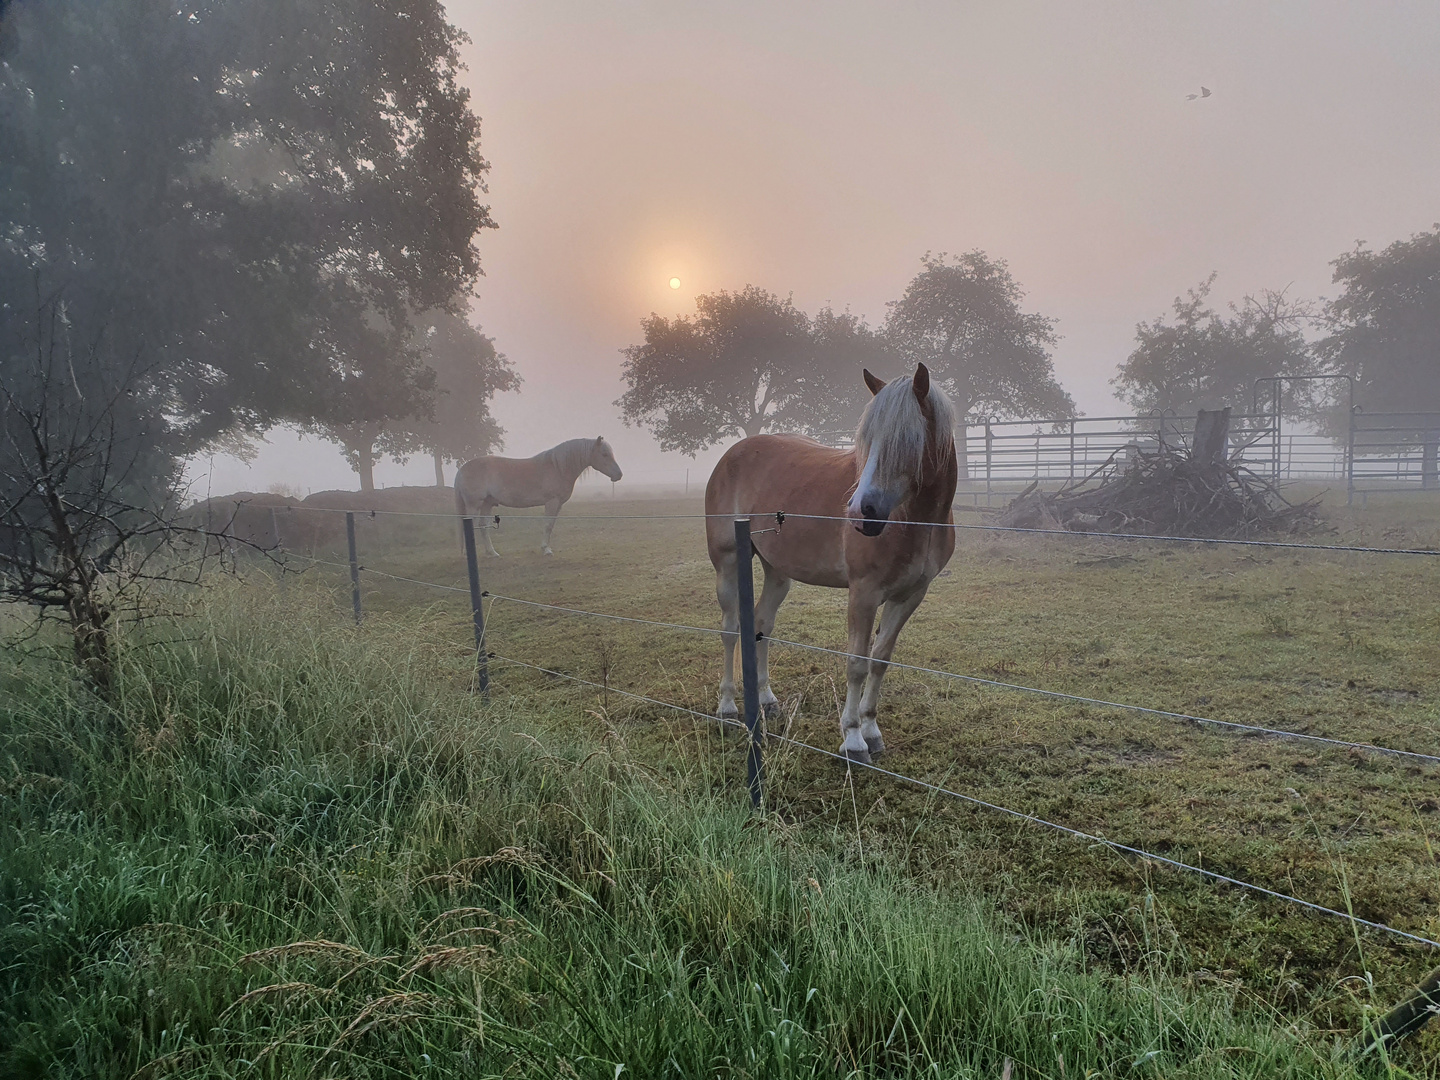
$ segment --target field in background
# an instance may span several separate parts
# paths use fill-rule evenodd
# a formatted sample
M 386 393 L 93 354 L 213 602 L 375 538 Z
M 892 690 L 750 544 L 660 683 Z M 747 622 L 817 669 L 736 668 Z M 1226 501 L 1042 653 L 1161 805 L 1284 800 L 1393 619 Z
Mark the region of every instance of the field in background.
M 1440 754 L 1440 621 L 1431 598 L 1440 584 L 1440 559 L 963 533 L 956 557 L 902 637 L 896 660 L 1105 699 Z M 1431 937 L 1440 935 L 1440 870 L 1435 857 L 1438 769 L 1398 759 L 1199 729 L 1174 722 L 892 670 L 881 706 L 890 768 L 1036 815 Z M 1162 948 L 1184 978 L 1230 987 L 1285 1018 L 1304 1017 L 1323 1028 L 1353 1027 L 1372 976 L 1380 998 L 1394 1001 L 1436 961 L 1434 955 L 1285 906 L 1173 873 L 870 775 L 849 778 L 835 764 L 792 751 L 775 754 L 770 799 L 787 818 L 901 858 L 919 879 L 984 888 L 1004 912 L 1082 948 L 1094 962 L 1123 972 Z M 607 521 L 607 514 L 698 514 L 699 500 L 603 500 L 571 504 L 556 531 L 556 558 L 538 556 L 538 522 L 505 514 L 495 540 L 504 558 L 482 562 L 483 586 L 500 594 L 640 618 L 714 626 L 718 618 L 700 521 Z M 490 600 L 490 648 L 504 655 L 704 712 L 714 711 L 719 645 L 709 636 L 573 617 Z M 492 693 L 509 707 L 568 707 L 578 731 L 613 725 L 650 761 L 684 759 L 715 734 L 685 715 L 495 663 Z M 465 580 L 453 523 L 362 518 L 360 556 L 367 567 L 463 588 Z M 844 677 L 839 659 L 774 646 L 771 664 L 791 735 L 833 750 Z M 1331 515 L 1336 532 L 1309 540 L 1428 547 L 1440 539 L 1440 507 L 1426 496 L 1395 497 Z M 422 616 L 417 633 L 448 646 L 463 670 L 470 627 L 464 597 L 366 575 L 368 610 Z M 843 648 L 843 593 L 798 586 L 781 612 L 777 636 Z M 727 756 L 737 784 L 743 753 L 734 745 Z

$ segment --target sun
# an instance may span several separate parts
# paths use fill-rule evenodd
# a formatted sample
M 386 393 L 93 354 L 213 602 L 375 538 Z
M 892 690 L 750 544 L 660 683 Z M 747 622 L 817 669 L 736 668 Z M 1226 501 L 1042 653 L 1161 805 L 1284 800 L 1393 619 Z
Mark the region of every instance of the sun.
M 678 290 L 681 285 L 681 281 L 679 277 L 671 277 L 669 280 L 669 287 L 673 290 Z

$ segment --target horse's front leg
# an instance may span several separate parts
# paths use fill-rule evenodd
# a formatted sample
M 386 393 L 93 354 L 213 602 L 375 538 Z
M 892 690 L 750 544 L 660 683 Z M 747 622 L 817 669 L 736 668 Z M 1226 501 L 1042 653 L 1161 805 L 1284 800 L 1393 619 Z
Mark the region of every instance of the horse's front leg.
M 847 662 L 847 695 L 840 719 L 842 736 L 841 756 L 862 763 L 870 763 L 870 751 L 862 732 L 861 703 L 865 682 L 870 666 L 869 655 L 878 601 L 867 592 L 852 586 L 849 597 L 848 620 L 848 651 L 851 655 Z
M 863 695 L 859 703 L 860 728 L 861 734 L 870 753 L 879 754 L 886 749 L 877 721 L 878 702 L 883 678 L 901 630 L 922 601 L 928 588 L 927 583 L 902 597 L 893 597 L 884 604 L 874 642 Z
M 551 537 L 557 517 L 564 500 L 553 499 L 545 503 L 546 522 L 542 544 L 542 555 L 554 555 L 551 546 Z

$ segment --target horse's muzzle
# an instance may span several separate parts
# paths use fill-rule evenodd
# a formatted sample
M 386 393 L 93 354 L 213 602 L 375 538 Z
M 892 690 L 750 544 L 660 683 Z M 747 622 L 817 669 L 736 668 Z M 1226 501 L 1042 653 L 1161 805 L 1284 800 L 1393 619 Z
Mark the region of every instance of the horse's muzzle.
M 882 533 L 888 522 L 888 511 L 883 511 L 871 505 L 866 505 L 858 509 L 847 509 L 847 515 L 854 527 L 864 535 L 870 537 L 878 536 Z

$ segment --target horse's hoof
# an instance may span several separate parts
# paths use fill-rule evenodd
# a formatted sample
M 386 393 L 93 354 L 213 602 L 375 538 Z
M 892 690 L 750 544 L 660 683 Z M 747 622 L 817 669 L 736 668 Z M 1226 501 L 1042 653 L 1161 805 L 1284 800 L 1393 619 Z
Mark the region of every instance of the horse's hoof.
M 553 550 L 547 548 L 542 550 L 542 556 L 553 556 Z
M 848 762 L 863 765 L 867 765 L 871 764 L 871 753 L 867 750 L 844 749 L 843 746 L 839 754 L 840 758 Z
M 733 706 L 729 708 L 721 707 L 717 712 L 717 718 L 723 723 L 728 726 L 739 721 L 739 714 L 737 709 Z
M 886 752 L 886 746 L 882 736 L 878 735 L 873 738 L 868 737 L 864 738 L 871 756 L 877 756 Z
M 782 717 L 784 712 L 783 705 L 778 701 L 764 703 L 761 708 L 762 717 L 766 720 L 773 720 Z

